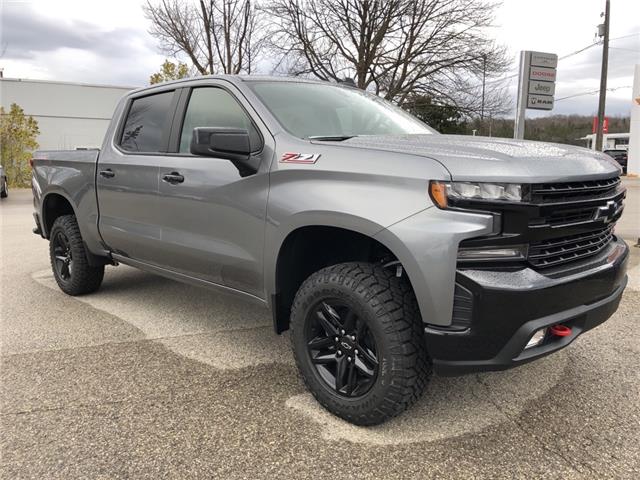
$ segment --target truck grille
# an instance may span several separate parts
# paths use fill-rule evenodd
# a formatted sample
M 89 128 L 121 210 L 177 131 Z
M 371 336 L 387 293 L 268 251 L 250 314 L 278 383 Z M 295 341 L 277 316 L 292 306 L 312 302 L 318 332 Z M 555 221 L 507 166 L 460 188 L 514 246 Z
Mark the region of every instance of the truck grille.
M 554 227 L 579 223 L 591 221 L 595 214 L 596 207 L 590 206 L 592 207 L 586 207 L 564 210 L 557 210 L 545 217 L 540 219 L 536 219 L 529 224 L 534 227 L 538 225 L 549 225 Z
M 620 183 L 619 177 L 607 179 L 578 182 L 536 184 L 531 185 L 531 199 L 532 203 L 562 203 L 581 200 L 595 199 L 613 194 L 617 189 Z
M 552 267 L 595 255 L 604 249 L 611 241 L 613 237 L 613 227 L 609 226 L 601 229 L 564 237 L 560 237 L 540 242 L 530 243 L 528 260 L 534 267 L 541 268 Z
M 597 180 L 523 185 L 523 202 L 501 205 L 489 202 L 483 203 L 481 207 L 475 206 L 472 202 L 455 205 L 464 208 L 475 208 L 498 213 L 501 217 L 501 232 L 499 236 L 488 236 L 464 240 L 459 247 L 491 247 L 517 245 L 528 245 L 527 264 L 538 271 L 583 260 L 604 251 L 614 239 L 614 227 L 623 212 L 626 190 L 622 185 L 619 176 Z

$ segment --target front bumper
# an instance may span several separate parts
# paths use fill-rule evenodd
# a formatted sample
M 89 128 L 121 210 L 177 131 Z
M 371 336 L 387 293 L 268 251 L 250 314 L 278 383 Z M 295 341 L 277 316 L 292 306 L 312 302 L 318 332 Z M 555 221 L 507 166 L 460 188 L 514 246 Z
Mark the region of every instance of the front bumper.
M 472 311 L 470 325 L 463 330 L 429 325 L 425 330 L 427 347 L 434 363 L 434 369 L 438 374 L 448 376 L 480 371 L 501 370 L 517 366 L 541 357 L 565 347 L 581 334 L 599 325 L 609 318 L 616 310 L 627 282 L 626 267 L 629 252 L 627 244 L 620 240 L 614 240 L 606 251 L 589 260 L 589 264 L 570 273 L 555 277 L 541 274 L 529 268 L 512 271 L 458 269 L 455 281 L 472 294 Z M 571 335 L 564 337 L 547 336 L 542 345 L 524 350 L 525 346 L 535 331 L 557 324 L 562 324 L 571 327 Z

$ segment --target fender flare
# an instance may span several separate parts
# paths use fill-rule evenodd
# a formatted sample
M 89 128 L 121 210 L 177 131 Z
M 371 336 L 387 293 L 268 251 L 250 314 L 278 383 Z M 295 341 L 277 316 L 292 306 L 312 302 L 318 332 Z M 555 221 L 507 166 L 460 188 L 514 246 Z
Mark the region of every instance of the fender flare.
M 366 218 L 340 212 L 328 211 L 311 211 L 296 214 L 289 217 L 287 223 L 276 226 L 269 224 L 265 242 L 264 260 L 265 258 L 264 271 L 265 293 L 269 303 L 269 307 L 275 312 L 274 295 L 278 293 L 276 288 L 277 274 L 277 266 L 280 260 L 283 246 L 288 238 L 297 231 L 306 227 L 334 227 L 354 232 L 368 237 L 384 246 L 400 261 L 411 284 L 413 285 L 411 272 L 420 271 L 405 265 L 412 265 L 415 261 L 407 249 L 398 249 L 397 246 L 388 241 L 390 237 L 377 235 L 387 228 Z
M 41 220 L 41 224 L 42 232 L 44 238 L 48 238 L 47 224 L 46 211 L 45 206 L 52 195 L 58 195 L 64 198 L 69 204 L 75 216 L 77 217 L 77 206 L 73 202 L 70 197 L 65 190 L 56 185 L 51 187 L 58 187 L 56 188 L 51 188 L 42 194 L 40 204 L 39 212 Z

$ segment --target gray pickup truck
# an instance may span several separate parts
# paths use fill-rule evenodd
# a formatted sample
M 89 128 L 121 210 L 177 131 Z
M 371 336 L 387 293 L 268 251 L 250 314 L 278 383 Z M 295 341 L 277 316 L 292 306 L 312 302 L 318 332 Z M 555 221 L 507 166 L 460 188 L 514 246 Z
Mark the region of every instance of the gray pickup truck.
M 608 156 L 577 147 L 506 139 L 443 135 L 377 97 L 351 87 L 303 80 L 261 77 L 213 76 L 167 83 L 130 92 L 119 104 L 100 151 L 40 151 L 35 154 L 33 173 L 35 232 L 48 240 L 54 277 L 65 294 L 80 295 L 99 289 L 106 265 L 126 264 L 178 280 L 237 295 L 271 309 L 276 334 L 289 329 L 296 362 L 309 390 L 327 410 L 357 425 L 377 424 L 403 411 L 420 396 L 432 372 L 449 375 L 514 367 L 561 349 L 614 314 L 625 288 L 628 247 L 613 231 L 625 198 L 618 164 Z

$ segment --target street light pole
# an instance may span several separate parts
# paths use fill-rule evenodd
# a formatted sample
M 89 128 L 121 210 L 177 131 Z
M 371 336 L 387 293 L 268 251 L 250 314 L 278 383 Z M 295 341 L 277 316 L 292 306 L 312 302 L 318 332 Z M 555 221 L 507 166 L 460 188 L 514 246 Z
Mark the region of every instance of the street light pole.
M 600 87 L 598 113 L 598 120 L 596 136 L 596 151 L 602 151 L 603 143 L 603 132 L 605 111 L 607 80 L 608 59 L 609 41 L 609 29 L 610 7 L 610 0 L 606 0 L 604 25 L 598 26 L 603 28 L 604 32 L 599 32 L 599 34 L 603 39 L 603 48 Z

